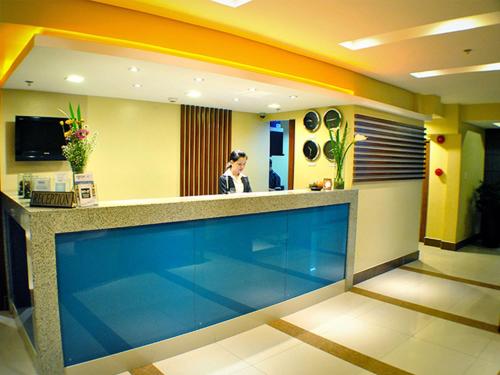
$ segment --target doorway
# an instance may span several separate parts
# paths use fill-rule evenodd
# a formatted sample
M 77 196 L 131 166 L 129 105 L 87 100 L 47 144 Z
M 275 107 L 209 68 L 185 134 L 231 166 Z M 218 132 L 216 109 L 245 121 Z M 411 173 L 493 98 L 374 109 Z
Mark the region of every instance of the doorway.
M 293 190 L 294 170 L 295 120 L 290 120 L 275 120 L 269 122 L 270 151 L 269 164 L 269 183 L 268 185 L 269 191 L 282 190 Z

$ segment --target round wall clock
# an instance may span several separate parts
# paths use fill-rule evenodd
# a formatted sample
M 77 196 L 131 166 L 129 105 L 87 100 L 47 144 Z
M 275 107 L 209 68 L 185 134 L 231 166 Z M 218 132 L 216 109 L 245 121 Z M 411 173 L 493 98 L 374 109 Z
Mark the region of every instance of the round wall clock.
M 310 161 L 314 161 L 318 159 L 320 155 L 321 150 L 320 149 L 320 145 L 316 142 L 312 140 L 307 140 L 304 144 L 303 149 L 303 153 L 306 158 Z
M 321 118 L 319 114 L 315 111 L 308 111 L 304 117 L 303 122 L 306 129 L 312 132 L 316 131 L 319 127 L 321 123 Z
M 323 148 L 323 152 L 325 156 L 330 162 L 334 162 L 335 160 L 334 155 L 332 150 L 333 150 L 332 146 L 332 142 L 333 141 L 329 140 L 324 144 Z
M 336 109 L 329 109 L 324 115 L 324 122 L 325 126 L 329 129 L 334 129 L 339 127 L 341 123 L 342 119 L 342 114 Z

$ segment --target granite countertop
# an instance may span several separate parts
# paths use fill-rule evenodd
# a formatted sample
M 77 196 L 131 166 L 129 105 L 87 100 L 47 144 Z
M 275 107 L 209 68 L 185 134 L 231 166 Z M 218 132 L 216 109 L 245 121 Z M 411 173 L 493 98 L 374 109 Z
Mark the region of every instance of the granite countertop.
M 345 203 L 357 203 L 358 190 L 354 189 L 315 192 L 305 189 L 270 192 L 260 192 L 224 195 L 214 195 L 127 200 L 100 201 L 98 206 L 68 209 L 62 208 L 49 208 L 29 207 L 29 200 L 18 198 L 15 192 L 2 192 L 3 198 L 9 213 L 15 217 L 26 226 L 36 223 L 44 226 L 51 232 L 58 233 L 153 224 L 193 220 L 269 212 Z

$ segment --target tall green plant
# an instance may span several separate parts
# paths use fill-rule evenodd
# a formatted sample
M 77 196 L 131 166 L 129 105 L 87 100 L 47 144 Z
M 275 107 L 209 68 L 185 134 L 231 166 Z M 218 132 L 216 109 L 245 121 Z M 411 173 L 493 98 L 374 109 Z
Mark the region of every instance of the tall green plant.
M 344 187 L 343 170 L 344 162 L 347 154 L 352 145 L 358 142 L 363 141 L 367 139 L 367 137 L 361 134 L 354 134 L 353 140 L 346 145 L 347 136 L 348 132 L 348 123 L 347 121 L 342 135 L 341 137 L 340 132 L 340 126 L 336 128 L 329 128 L 329 135 L 331 143 L 333 157 L 337 166 L 336 176 L 334 181 L 336 186 L 340 188 Z

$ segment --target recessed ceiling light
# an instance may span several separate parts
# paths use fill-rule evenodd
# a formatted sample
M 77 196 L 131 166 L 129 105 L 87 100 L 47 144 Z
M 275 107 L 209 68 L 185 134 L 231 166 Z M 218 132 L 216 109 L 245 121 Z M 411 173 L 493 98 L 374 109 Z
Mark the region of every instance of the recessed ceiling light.
M 141 88 L 142 86 L 142 84 L 137 83 L 132 85 L 134 86 L 132 87 L 137 88 Z
M 496 63 L 486 64 L 462 67 L 443 69 L 418 72 L 414 72 L 409 74 L 417 78 L 425 78 L 445 75 L 465 73 L 481 72 L 492 71 L 500 70 L 500 62 Z
M 187 92 L 186 91 L 186 95 L 189 97 L 193 98 L 197 98 L 201 96 L 201 92 L 195 90 L 191 90 Z
M 238 102 L 241 100 L 238 98 L 234 98 L 233 101 Z
M 194 80 L 195 82 L 199 82 L 199 83 L 204 81 L 204 78 L 200 77 L 195 77 Z
M 280 104 L 274 103 L 273 104 L 269 104 L 268 107 L 269 108 L 273 109 L 277 109 L 281 107 Z
M 65 81 L 66 80 L 70 82 L 76 83 L 80 83 L 84 81 L 84 77 L 77 75 L 72 74 L 65 77 Z
M 252 87 L 248 89 L 248 91 L 253 92 L 257 91 L 256 90 L 256 88 Z
M 128 69 L 129 71 L 134 72 L 139 72 L 140 70 L 138 67 L 134 66 L 130 66 Z
M 492 25 L 500 24 L 500 11 L 495 12 L 486 13 L 473 16 L 454 19 L 403 29 L 387 33 L 375 35 L 350 41 L 340 43 L 341 46 L 353 50 L 357 50 L 394 42 L 428 36 L 461 31 Z
M 495 122 L 492 124 L 498 127 L 500 127 L 500 122 Z
M 235 8 L 245 4 L 251 1 L 252 0 L 211 0 L 214 2 L 231 7 Z
M 296 95 L 292 95 L 288 97 L 293 100 L 298 98 L 298 96 Z

